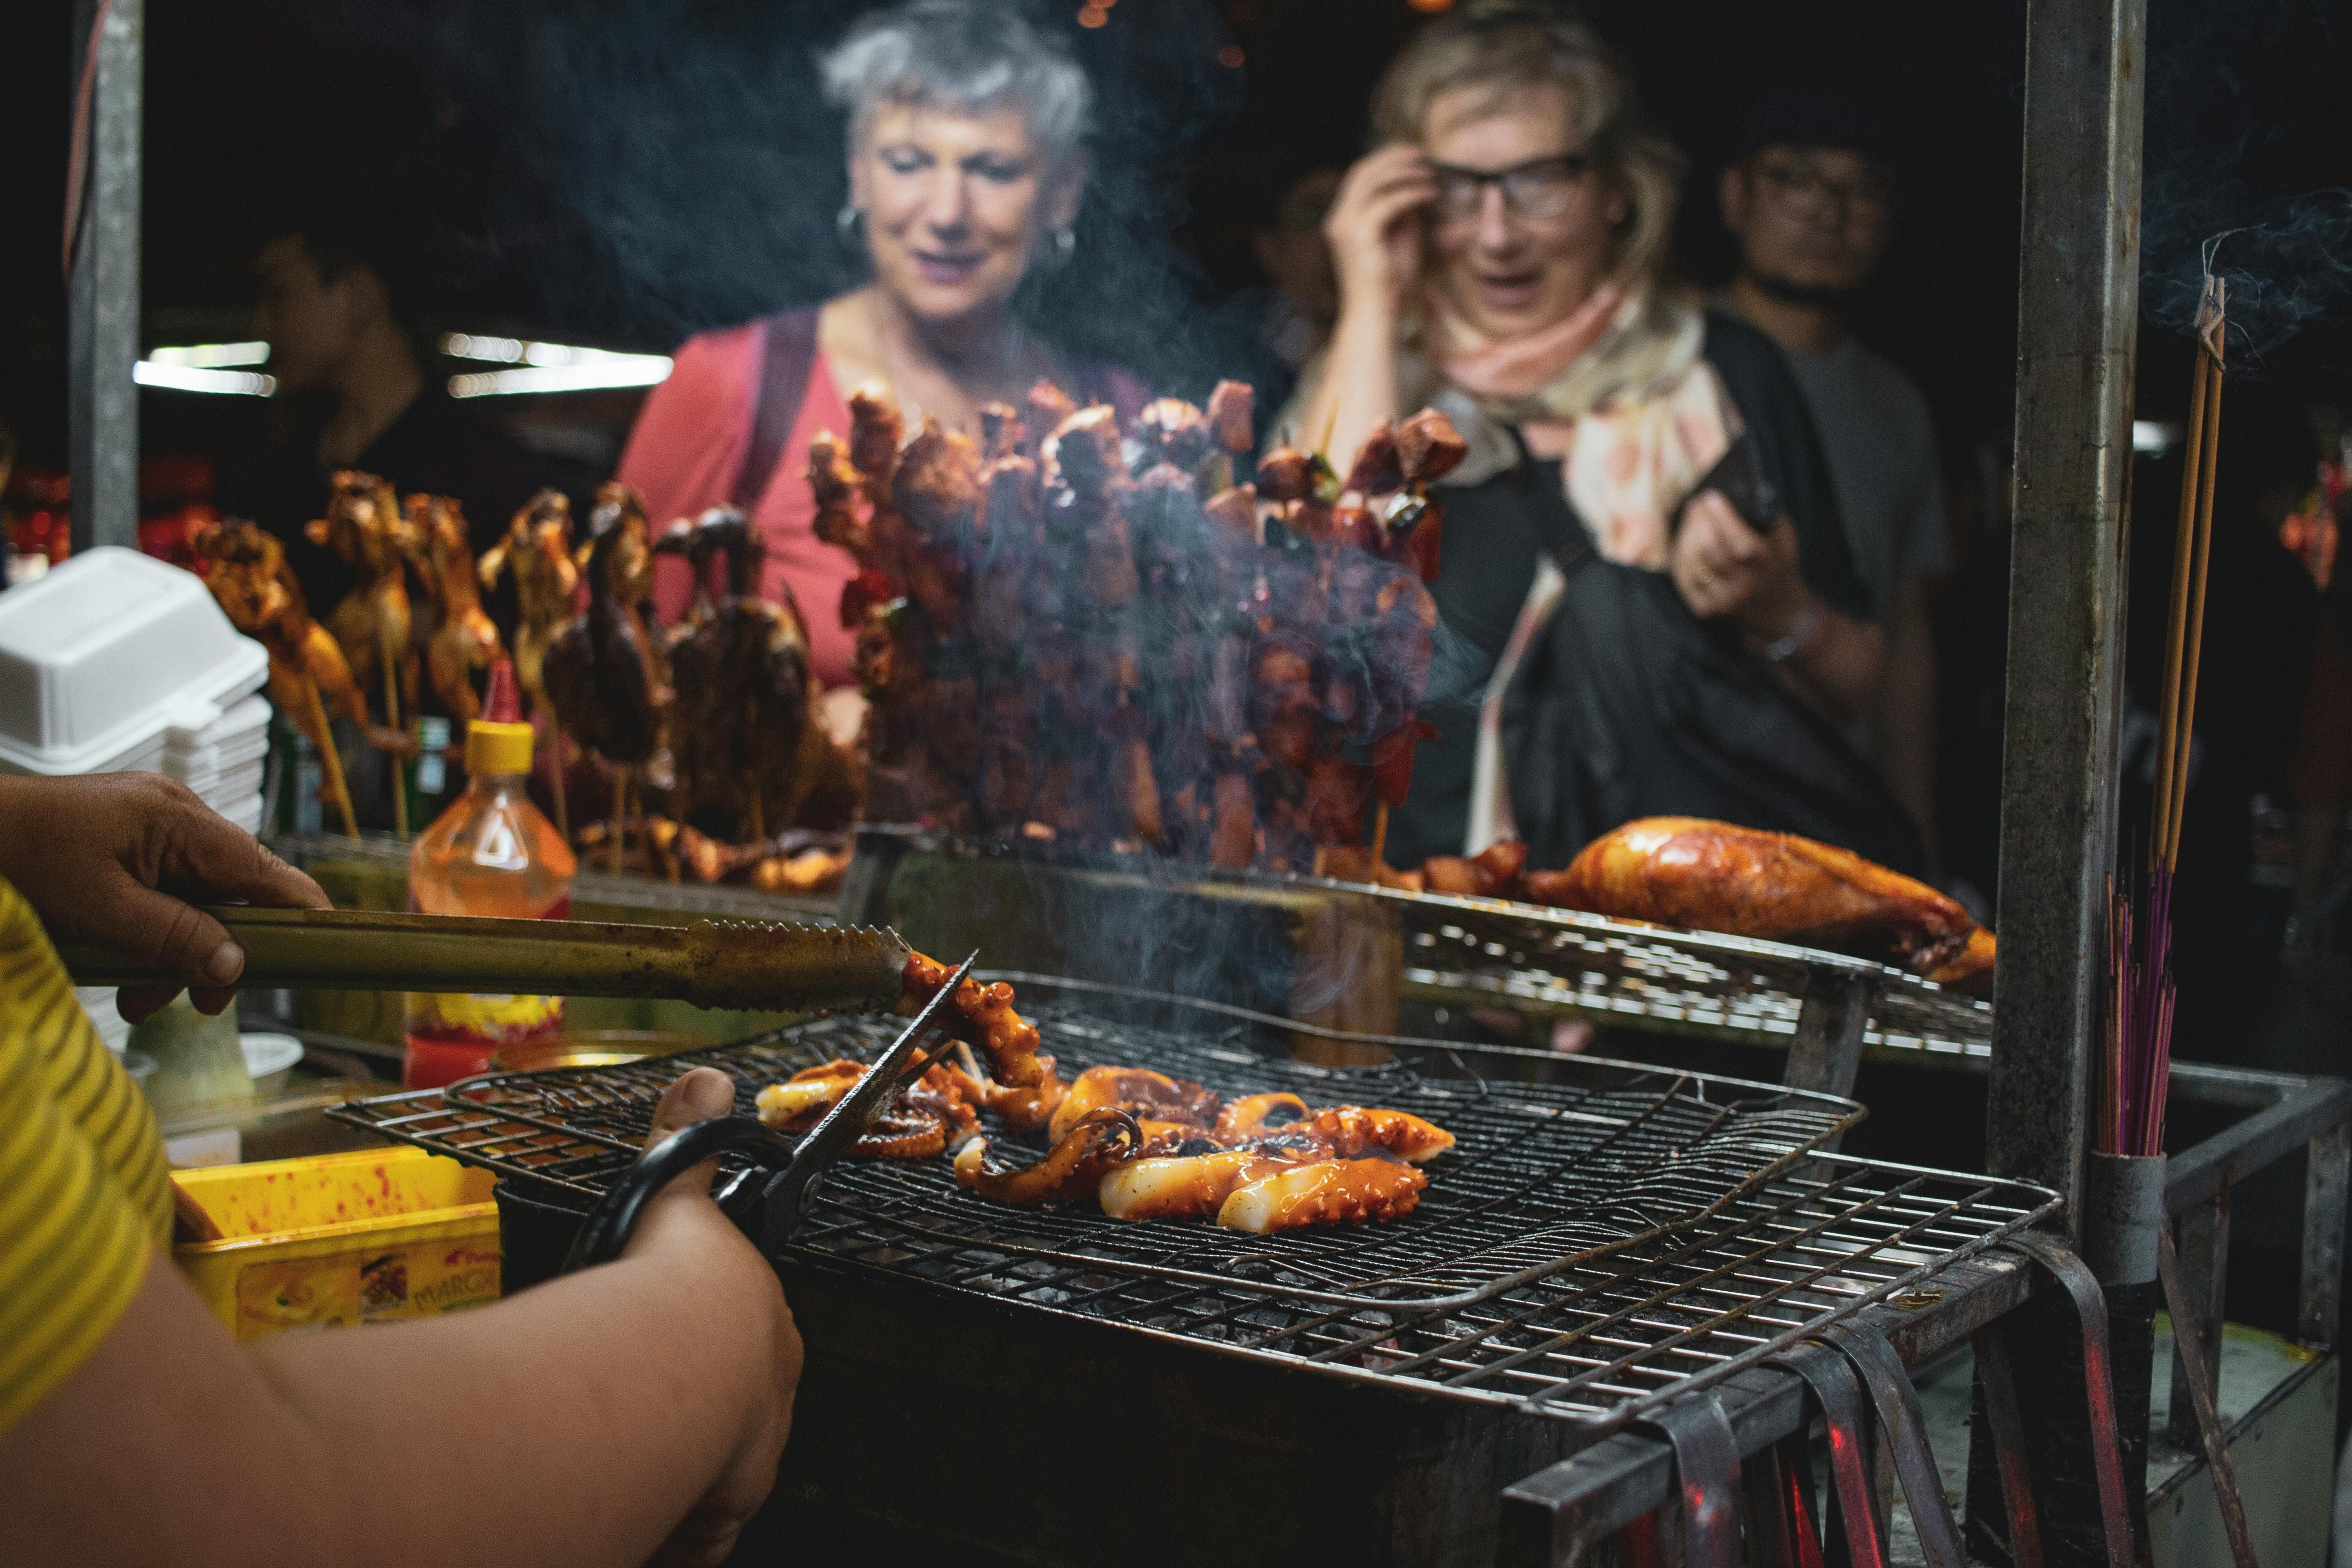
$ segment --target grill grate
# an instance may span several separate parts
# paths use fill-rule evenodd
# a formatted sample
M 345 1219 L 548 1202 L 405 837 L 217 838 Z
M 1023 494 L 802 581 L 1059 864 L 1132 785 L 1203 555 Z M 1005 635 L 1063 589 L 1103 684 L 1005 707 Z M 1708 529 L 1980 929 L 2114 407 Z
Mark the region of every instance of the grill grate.
M 1794 1035 L 1809 979 L 1825 968 L 1869 977 L 1874 988 L 1864 1043 L 1882 1052 L 1979 1060 L 1989 1058 L 1990 1005 L 1867 960 L 1718 933 L 1685 931 L 1502 900 L 1362 889 L 1363 896 L 1393 903 L 1404 926 L 1404 981 L 1408 994 L 1438 1002 L 1515 1004 L 1583 1016 L 1614 1026 L 1786 1047 Z
M 1125 1326 L 1234 1353 L 1612 1425 L 1685 1388 L 1730 1373 L 1864 1302 L 1885 1298 L 2037 1217 L 2056 1201 L 2040 1189 L 1813 1153 L 1861 1114 L 1849 1101 L 1735 1080 L 1577 1058 L 1545 1064 L 1562 1081 L 1524 1082 L 1428 1075 L 1405 1061 L 1377 1068 L 1324 1068 L 1252 1052 L 1243 1026 L 1187 1033 L 1120 1021 L 1067 1000 L 1026 1009 L 1067 1072 L 1102 1062 L 1150 1066 L 1236 1093 L 1292 1089 L 1314 1102 L 1384 1104 L 1432 1118 L 1456 1133 L 1414 1213 L 1391 1224 L 1251 1236 L 1201 1222 L 1120 1224 L 1090 1209 L 1008 1209 L 956 1187 L 946 1162 L 844 1161 L 825 1179 L 791 1249 L 802 1259 Z M 481 1165 L 593 1195 L 632 1160 L 660 1089 L 687 1066 L 708 1062 L 735 1075 L 742 1103 L 762 1085 L 835 1055 L 872 1056 L 891 1038 L 891 1020 L 833 1017 L 741 1043 L 623 1066 L 478 1080 L 461 1100 L 425 1090 L 348 1106 L 341 1120 Z

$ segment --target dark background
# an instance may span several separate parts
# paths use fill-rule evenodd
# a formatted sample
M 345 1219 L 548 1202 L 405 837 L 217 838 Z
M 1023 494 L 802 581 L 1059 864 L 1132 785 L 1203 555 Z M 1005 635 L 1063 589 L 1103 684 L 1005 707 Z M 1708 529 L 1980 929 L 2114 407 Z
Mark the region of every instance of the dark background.
M 839 129 L 815 99 L 809 54 L 859 7 L 840 0 L 555 0 L 486 6 L 438 0 L 205 5 L 149 0 L 146 266 L 150 342 L 239 335 L 254 226 L 290 191 L 308 190 L 383 215 L 443 324 L 659 352 L 694 331 L 831 291 L 848 279 L 830 223 L 841 196 Z M 1899 104 L 1911 132 L 1908 210 L 1895 255 L 1863 311 L 1864 334 L 1914 373 L 1934 402 L 1961 482 L 1975 443 L 2006 440 L 2013 336 L 2022 0 L 1919 4 L 1621 0 L 1589 7 L 1692 163 L 1679 248 L 1687 271 L 1711 282 L 1728 266 L 1711 185 L 1740 117 L 1760 86 L 1796 71 L 1847 71 Z M 1173 385 L 1249 368 L 1244 320 L 1221 299 L 1252 278 L 1245 232 L 1286 174 L 1360 151 L 1369 87 L 1415 16 L 1396 0 L 1125 0 L 1101 29 L 1071 29 L 1103 85 L 1097 183 L 1080 232 L 1087 257 L 1052 306 L 1066 329 Z M 2182 401 L 2181 301 L 2202 235 L 2282 216 L 2294 195 L 2352 182 L 2347 22 L 2324 0 L 2259 0 L 2221 8 L 2156 0 L 2150 17 L 2144 409 L 2159 416 Z M 57 262 L 71 59 L 66 5 L 11 6 L 0 25 L 8 228 L 0 248 L 0 406 L 37 467 L 63 455 L 63 297 Z M 2263 367 L 2305 398 L 2340 398 L 2351 361 L 2338 310 L 2343 259 L 2241 238 L 2222 258 L 2297 277 L 2268 279 Z M 151 450 L 201 440 L 226 400 L 146 394 Z M 2281 323 L 2335 318 L 2292 339 Z M 1227 42 L 1244 50 L 1239 68 L 1217 63 Z

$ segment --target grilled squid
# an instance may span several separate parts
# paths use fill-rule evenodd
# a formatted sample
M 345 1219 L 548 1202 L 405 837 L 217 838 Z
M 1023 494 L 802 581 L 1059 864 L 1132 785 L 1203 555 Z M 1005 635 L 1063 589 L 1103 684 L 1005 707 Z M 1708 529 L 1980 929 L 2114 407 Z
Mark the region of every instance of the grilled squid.
M 1114 1219 L 1135 1220 L 1194 1217 L 1214 1213 L 1236 1186 L 1293 1169 L 1293 1162 L 1278 1159 L 1252 1147 L 1184 1156 L 1135 1159 L 1103 1176 L 1097 1194 L 1104 1213 Z
M 992 1163 L 985 1137 L 968 1142 L 954 1161 L 957 1182 L 994 1201 L 1025 1206 L 1072 1200 L 1095 1191 L 1104 1174 L 1131 1157 L 1141 1137 L 1134 1116 L 1114 1107 L 1099 1107 L 1078 1120 L 1035 1164 L 1013 1171 Z
M 998 1084 L 982 1072 L 968 1046 L 960 1041 L 956 1049 L 961 1065 L 946 1067 L 959 1078 L 961 1096 L 979 1108 L 995 1111 L 1012 1131 L 1025 1133 L 1044 1129 L 1066 1095 L 1069 1086 L 1057 1076 L 1055 1057 L 1042 1053 L 1035 1058 L 1040 1068 L 1039 1081 L 1032 1087 L 1018 1089 Z
M 1454 1134 L 1421 1118 L 1400 1110 L 1343 1106 L 1317 1113 L 1303 1130 L 1324 1145 L 1339 1160 L 1352 1160 L 1368 1153 L 1385 1152 L 1414 1163 L 1424 1163 L 1454 1145 Z
M 1413 1165 L 1376 1158 L 1327 1160 L 1290 1167 L 1233 1187 L 1217 1210 L 1218 1225 L 1257 1234 L 1313 1225 L 1391 1219 L 1411 1212 L 1429 1178 Z
M 1286 1091 L 1244 1096 L 1228 1102 L 1216 1117 L 1215 1130 L 1220 1135 L 1231 1136 L 1257 1131 L 1268 1126 L 1281 1127 L 1307 1120 L 1314 1114 L 1301 1096 Z
M 1192 1082 L 1174 1079 L 1150 1069 L 1105 1066 L 1087 1069 L 1075 1079 L 1049 1121 L 1049 1135 L 1059 1140 L 1081 1117 L 1105 1105 L 1122 1108 L 1139 1118 L 1181 1123 L 1206 1130 L 1216 1114 L 1220 1098 L 1216 1091 Z
M 755 1111 L 763 1122 L 781 1131 L 798 1132 L 812 1128 L 826 1110 L 842 1100 L 865 1074 L 865 1065 L 844 1058 L 797 1072 L 787 1082 L 763 1087 L 755 1098 Z
M 985 985 L 967 976 L 951 998 L 948 1032 L 988 1053 L 997 1082 L 1015 1089 L 1038 1086 L 1045 1075 L 1036 1055 L 1041 1039 L 1038 1030 L 1013 1011 L 1013 987 L 1001 981 Z M 902 968 L 902 1013 L 916 1014 L 946 983 L 954 968 L 915 952 Z

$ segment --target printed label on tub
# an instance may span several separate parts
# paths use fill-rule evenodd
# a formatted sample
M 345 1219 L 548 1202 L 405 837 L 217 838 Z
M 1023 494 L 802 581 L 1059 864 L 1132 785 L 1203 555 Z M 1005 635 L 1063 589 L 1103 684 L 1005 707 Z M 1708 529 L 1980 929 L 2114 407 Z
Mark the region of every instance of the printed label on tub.
M 495 1241 L 438 1239 L 414 1242 L 383 1251 L 334 1258 L 254 1262 L 240 1271 L 237 1279 L 237 1339 L 296 1330 L 310 1330 L 437 1314 L 487 1304 L 498 1299 L 500 1282 L 499 1256 Z

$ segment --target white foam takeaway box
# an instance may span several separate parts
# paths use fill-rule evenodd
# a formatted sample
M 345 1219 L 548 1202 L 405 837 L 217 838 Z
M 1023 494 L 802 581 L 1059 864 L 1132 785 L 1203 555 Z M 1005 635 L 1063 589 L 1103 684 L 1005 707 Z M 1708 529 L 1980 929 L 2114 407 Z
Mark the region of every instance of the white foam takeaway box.
M 60 776 L 158 766 L 168 731 L 205 729 L 264 683 L 268 658 L 260 645 L 238 633 L 195 574 L 128 549 L 100 547 L 78 553 L 32 584 L 0 594 L 0 769 Z

